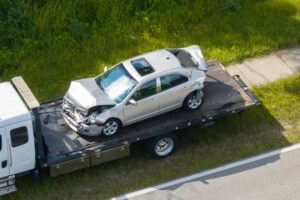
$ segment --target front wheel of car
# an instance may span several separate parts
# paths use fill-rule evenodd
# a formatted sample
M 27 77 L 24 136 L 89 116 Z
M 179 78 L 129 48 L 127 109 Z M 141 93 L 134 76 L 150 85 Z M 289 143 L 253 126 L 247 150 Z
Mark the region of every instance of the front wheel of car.
M 119 121 L 120 120 L 114 119 L 110 119 L 108 120 L 107 120 L 103 127 L 102 132 L 103 135 L 106 136 L 111 136 L 116 134 L 119 130 L 121 125 Z
M 196 90 L 198 91 L 195 91 L 189 94 L 186 98 L 183 105 L 185 109 L 190 110 L 194 110 L 198 109 L 201 105 L 203 101 L 203 94 L 201 90 Z

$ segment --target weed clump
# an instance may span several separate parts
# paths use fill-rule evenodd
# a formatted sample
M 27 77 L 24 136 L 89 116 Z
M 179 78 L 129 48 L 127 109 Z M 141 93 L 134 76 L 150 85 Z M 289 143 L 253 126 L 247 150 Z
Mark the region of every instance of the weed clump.
M 234 0 L 227 0 L 223 5 L 221 8 L 222 11 L 232 11 L 236 12 L 241 10 L 241 5 Z

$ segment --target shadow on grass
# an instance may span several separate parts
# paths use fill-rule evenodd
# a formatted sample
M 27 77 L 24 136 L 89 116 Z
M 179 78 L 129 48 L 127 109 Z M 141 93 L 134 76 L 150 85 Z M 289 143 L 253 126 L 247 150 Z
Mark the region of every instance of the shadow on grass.
M 300 97 L 300 73 L 297 74 L 293 76 L 296 77 L 291 81 L 286 82 L 283 86 L 286 92 L 288 92 L 288 93 L 296 95 L 299 99 Z M 299 64 L 299 68 L 300 70 L 300 66 Z
M 285 131 L 282 126 L 269 112 L 264 105 L 245 110 L 241 115 L 233 115 L 217 120 L 213 126 L 205 128 L 193 127 L 188 138 L 186 134 L 178 134 L 180 143 L 180 146 L 175 154 L 166 159 L 158 160 L 153 160 L 148 157 L 144 148 L 144 143 L 138 143 L 132 145 L 130 157 L 114 161 L 52 179 L 45 177 L 40 181 L 36 182 L 31 181 L 30 177 L 24 177 L 17 180 L 17 185 L 20 190 L 16 193 L 10 195 L 8 199 L 80 199 L 84 198 L 89 199 L 103 199 L 159 183 L 218 166 L 277 148 L 289 145 L 289 143 L 282 133 Z M 210 179 L 220 177 L 245 171 L 275 162 L 281 157 L 275 156 L 262 162 L 251 165 L 241 169 L 235 169 L 209 177 L 202 177 L 203 184 L 208 183 Z M 228 95 L 232 89 L 222 86 L 223 90 L 217 87 L 218 84 L 212 79 L 208 79 L 212 82 L 207 86 L 211 87 L 210 91 L 215 91 L 215 95 L 221 93 L 218 98 L 221 102 L 223 96 L 227 97 L 224 101 L 232 101 L 232 95 Z M 160 121 L 167 121 L 167 116 Z M 212 100 L 218 97 L 214 96 Z M 35 194 L 33 198 L 31 194 Z
M 82 197 L 91 198 L 105 198 L 165 181 L 219 165 L 276 148 L 288 145 L 289 143 L 281 132 L 285 131 L 280 124 L 263 105 L 246 111 L 240 116 L 231 116 L 217 121 L 214 126 L 203 129 L 194 128 L 189 140 L 185 142 L 185 135 L 181 134 L 180 139 L 182 143 L 176 154 L 164 160 L 156 161 L 146 158 L 142 143 L 133 146 L 131 157 L 112 162 L 53 179 L 46 179 L 40 182 L 32 183 L 27 176 L 16 181 L 21 191 L 4 198 L 8 199 L 65 199 L 73 197 L 78 199 Z M 213 21 L 210 27 L 202 27 L 200 22 L 198 27 L 204 31 L 195 31 L 190 34 L 185 34 L 178 41 L 174 40 L 175 36 L 170 35 L 170 39 L 162 38 L 171 46 L 181 46 L 185 44 L 203 44 L 204 50 L 206 49 L 210 57 L 216 58 L 219 54 L 216 49 L 224 50 L 238 56 L 221 57 L 220 59 L 226 61 L 246 57 L 253 51 L 259 53 L 269 45 L 274 48 L 281 44 L 287 45 L 284 41 L 284 37 L 291 38 L 297 34 L 294 30 L 290 31 L 291 26 L 299 27 L 299 21 L 291 17 L 295 14 L 296 10 L 293 6 L 285 2 L 280 2 L 275 6 L 267 7 L 266 2 L 261 5 L 257 11 L 257 19 L 253 20 L 250 15 L 241 16 L 237 13 L 227 14 L 222 22 L 220 15 L 218 22 Z M 95 55 L 102 50 L 96 50 L 91 56 L 84 57 L 89 53 L 76 53 L 69 57 L 61 56 L 59 61 L 48 64 L 47 59 L 55 59 L 50 56 L 41 58 L 46 60 L 37 62 L 34 68 L 24 69 L 24 73 L 35 88 L 40 88 L 43 98 L 59 93 L 63 93 L 62 85 L 66 86 L 71 79 L 94 75 L 98 69 L 97 62 L 101 59 Z M 281 157 L 276 157 L 256 165 L 244 169 L 249 170 L 270 163 L 275 162 Z M 108 55 L 107 62 L 111 62 L 114 56 L 120 56 L 116 47 L 112 44 L 111 48 L 117 53 Z M 276 33 L 269 32 L 268 27 L 273 25 L 274 20 L 278 22 L 274 28 Z M 222 174 L 216 176 L 221 177 L 234 173 L 238 173 L 244 170 L 238 170 Z M 126 43 L 123 45 L 131 49 L 135 46 Z M 231 24 L 227 23 L 233 16 L 235 20 Z M 270 13 L 270 17 L 264 18 L 264 13 Z M 278 18 L 278 13 L 284 13 L 283 17 Z M 206 177 L 203 181 L 208 181 L 212 177 Z M 85 59 L 90 59 L 87 66 Z M 210 40 L 201 39 L 208 36 Z M 238 46 L 239 55 L 235 50 Z M 279 43 L 272 43 L 279 39 Z M 258 48 L 261 44 L 265 48 Z M 254 41 L 247 44 L 248 40 Z M 47 89 L 52 92 L 47 93 Z M 66 62 L 62 64 L 65 58 Z
M 206 159 L 215 160 L 211 163 L 207 163 L 207 161 L 203 160 L 205 166 L 214 167 L 227 163 L 231 164 L 232 161 L 236 161 L 238 159 L 242 159 L 276 149 L 282 147 L 287 146 L 290 144 L 282 133 L 283 133 L 284 129 L 281 125 L 269 112 L 263 105 L 260 106 L 247 111 L 240 116 L 234 116 L 218 121 L 214 127 L 210 127 L 203 130 L 194 129 L 191 139 L 192 141 L 184 143 L 182 148 L 186 147 L 190 148 L 191 143 L 194 145 L 205 146 L 205 150 L 198 152 L 203 154 L 203 158 Z M 161 190 L 173 191 L 190 182 L 201 182 L 204 184 L 210 184 L 209 180 L 220 178 L 240 173 L 274 163 L 280 159 L 280 154 L 253 162 L 208 175 L 199 178 L 191 181 L 172 186 Z M 204 155 L 205 151 L 209 155 Z M 196 153 L 199 151 L 195 151 L 192 153 Z M 203 149 L 200 146 L 199 149 Z
M 168 158 L 161 160 L 154 160 L 149 158 L 146 154 L 143 143 L 134 144 L 131 149 L 131 156 L 127 158 L 114 161 L 59 177 L 51 179 L 46 177 L 37 182 L 33 182 L 30 177 L 24 177 L 17 180 L 17 185 L 20 191 L 3 198 L 6 199 L 71 199 L 104 199 L 124 193 L 180 177 L 224 164 L 230 162 L 277 148 L 289 145 L 289 143 L 281 133 L 285 130 L 268 111 L 263 105 L 245 111 L 242 115 L 229 116 L 216 121 L 216 125 L 205 128 L 201 128 L 193 127 L 189 139 L 186 139 L 186 134 L 179 134 L 179 139 L 181 144 L 176 153 Z M 279 155 L 272 158 L 248 165 L 243 168 L 237 168 L 208 176 L 198 179 L 205 184 L 209 184 L 209 180 L 215 178 L 219 178 L 249 170 L 275 162 L 280 159 Z M 164 189 L 170 191 L 182 186 L 178 185 L 171 188 Z

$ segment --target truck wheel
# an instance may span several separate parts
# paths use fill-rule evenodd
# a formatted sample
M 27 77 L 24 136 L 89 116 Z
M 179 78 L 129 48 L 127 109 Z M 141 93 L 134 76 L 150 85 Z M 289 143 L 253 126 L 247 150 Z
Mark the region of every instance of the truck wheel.
M 106 121 L 102 130 L 102 134 L 105 136 L 110 136 L 114 135 L 119 131 L 121 124 L 119 121 L 120 120 L 114 119 L 110 119 Z
M 36 180 L 40 180 L 41 176 L 40 178 L 40 171 L 38 169 L 34 169 L 31 171 L 32 179 L 36 181 Z
M 203 94 L 201 90 L 196 90 L 198 91 L 195 91 L 189 94 L 184 101 L 183 105 L 185 109 L 190 110 L 197 110 L 195 109 L 199 108 L 203 101 Z
M 159 136 L 156 137 L 149 140 L 147 144 L 147 147 L 148 151 L 152 157 L 157 158 L 164 158 L 170 155 L 174 152 L 178 142 L 177 136 L 176 135 L 172 133 L 173 134 L 167 134 Z

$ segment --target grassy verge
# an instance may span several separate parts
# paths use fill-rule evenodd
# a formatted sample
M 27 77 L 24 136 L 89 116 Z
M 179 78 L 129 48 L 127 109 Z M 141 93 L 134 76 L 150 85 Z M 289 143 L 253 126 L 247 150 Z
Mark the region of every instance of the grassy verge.
M 24 177 L 17 180 L 18 192 L 3 198 L 12 200 L 18 199 L 102 199 L 110 197 L 176 178 L 242 158 L 298 142 L 300 142 L 300 76 L 298 75 L 261 87 L 255 88 L 254 91 L 259 98 L 263 101 L 263 105 L 248 110 L 241 115 L 231 116 L 218 121 L 214 126 L 202 129 L 194 128 L 189 141 L 185 140 L 184 135 L 180 136 L 181 145 L 175 154 L 166 159 L 160 160 L 153 160 L 147 157 L 142 144 L 135 145 L 132 149 L 132 154 L 130 157 L 118 160 L 89 169 L 52 179 L 48 178 L 35 182 L 28 177 Z
M 224 64 L 267 53 L 276 49 L 296 45 L 300 43 L 300 0 L 227 0 L 209 1 L 203 0 L 193 1 L 177 0 L 173 1 L 147 0 L 82 1 L 40 0 L 31 1 L 19 0 L 3 0 L 0 5 L 0 55 L 0 78 L 7 80 L 16 75 L 22 75 L 33 91 L 41 101 L 64 94 L 71 80 L 95 75 L 100 73 L 105 65 L 110 66 L 122 60 L 144 52 L 160 48 L 187 46 L 193 44 L 199 44 L 202 48 L 207 59 L 218 59 Z

